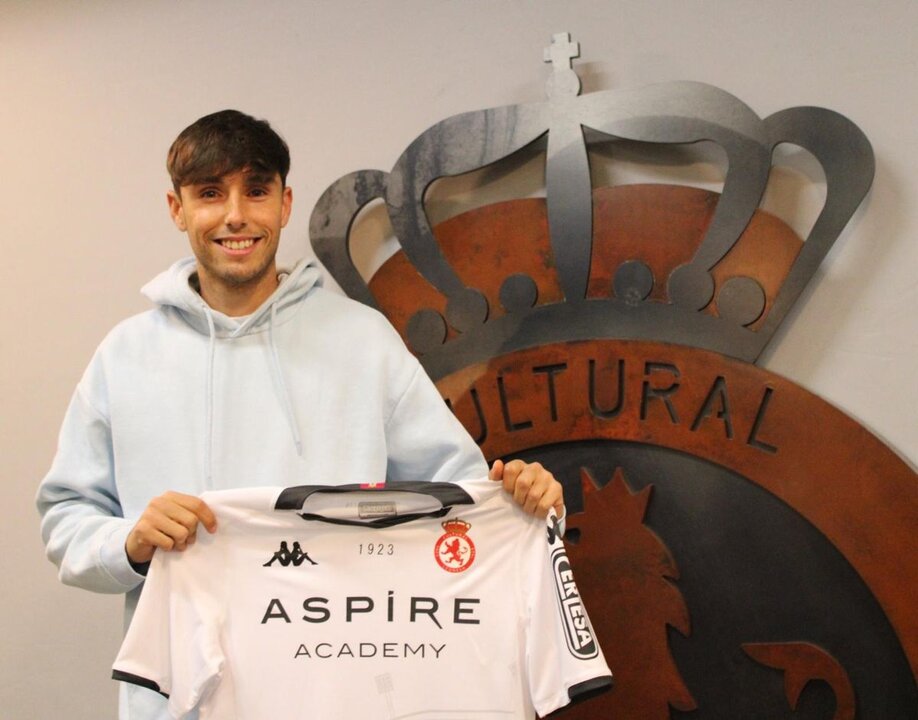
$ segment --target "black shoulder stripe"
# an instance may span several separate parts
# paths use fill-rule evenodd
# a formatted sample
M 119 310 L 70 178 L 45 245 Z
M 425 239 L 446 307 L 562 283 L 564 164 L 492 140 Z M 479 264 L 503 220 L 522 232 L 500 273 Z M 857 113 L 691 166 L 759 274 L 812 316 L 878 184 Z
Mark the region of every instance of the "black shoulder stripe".
M 159 685 L 155 682 L 146 678 L 115 669 L 112 673 L 112 678 L 119 681 L 131 683 L 154 691 L 166 698 L 170 696 L 166 693 L 162 692 Z

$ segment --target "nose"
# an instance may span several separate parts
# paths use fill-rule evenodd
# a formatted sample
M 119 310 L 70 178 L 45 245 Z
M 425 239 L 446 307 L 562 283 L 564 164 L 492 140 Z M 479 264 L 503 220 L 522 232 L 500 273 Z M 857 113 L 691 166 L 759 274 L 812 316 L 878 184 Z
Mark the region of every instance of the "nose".
M 230 193 L 227 197 L 225 205 L 225 215 L 224 222 L 229 230 L 236 231 L 242 228 L 246 225 L 245 213 L 244 212 L 243 198 L 238 193 Z

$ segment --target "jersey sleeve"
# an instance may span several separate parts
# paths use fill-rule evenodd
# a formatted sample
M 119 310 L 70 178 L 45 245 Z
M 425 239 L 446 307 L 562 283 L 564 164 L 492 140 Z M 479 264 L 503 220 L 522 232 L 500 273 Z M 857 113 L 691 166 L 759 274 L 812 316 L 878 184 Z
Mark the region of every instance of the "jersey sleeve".
M 526 645 L 527 669 L 532 703 L 539 715 L 543 717 L 573 701 L 584 699 L 612 687 L 612 675 L 606 663 L 578 591 L 561 537 L 560 524 L 552 511 L 545 528 L 539 531 L 543 536 L 529 543 L 526 581 L 531 590 Z
M 218 574 L 223 564 L 214 552 L 207 553 L 207 539 L 203 539 L 183 553 L 155 552 L 137 608 L 113 667 L 113 678 L 142 686 L 160 693 L 169 699 L 169 711 L 174 718 L 182 718 L 207 697 L 220 681 L 225 660 L 220 641 L 220 628 L 224 614 L 219 599 L 220 578 Z

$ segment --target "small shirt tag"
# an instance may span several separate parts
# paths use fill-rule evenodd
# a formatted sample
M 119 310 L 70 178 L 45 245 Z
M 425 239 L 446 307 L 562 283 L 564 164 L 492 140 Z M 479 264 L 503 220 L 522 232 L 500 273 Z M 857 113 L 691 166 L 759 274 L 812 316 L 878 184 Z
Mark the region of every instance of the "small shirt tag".
M 397 508 L 395 502 L 387 501 L 362 501 L 358 503 L 358 517 L 361 519 L 377 519 L 397 516 Z

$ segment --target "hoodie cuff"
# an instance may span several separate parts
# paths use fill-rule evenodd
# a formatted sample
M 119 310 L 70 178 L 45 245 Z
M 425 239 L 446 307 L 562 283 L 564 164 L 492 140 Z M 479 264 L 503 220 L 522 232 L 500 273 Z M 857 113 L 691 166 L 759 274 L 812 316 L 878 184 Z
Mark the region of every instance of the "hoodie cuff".
M 110 576 L 127 591 L 137 587 L 144 579 L 146 573 L 141 573 L 131 564 L 125 549 L 125 542 L 134 524 L 129 520 L 120 520 L 100 548 L 100 558 L 103 566 Z

